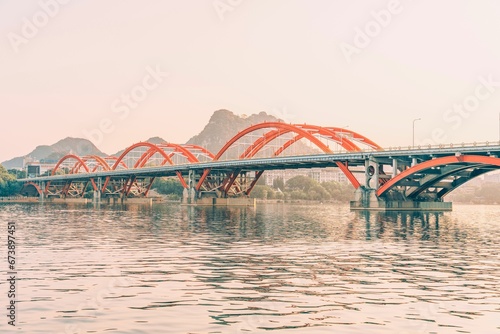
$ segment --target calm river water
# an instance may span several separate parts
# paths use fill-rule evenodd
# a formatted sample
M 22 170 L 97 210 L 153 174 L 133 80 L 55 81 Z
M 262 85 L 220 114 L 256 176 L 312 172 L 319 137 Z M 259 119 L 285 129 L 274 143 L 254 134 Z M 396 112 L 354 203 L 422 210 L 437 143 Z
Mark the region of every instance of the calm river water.
M 101 207 L 66 205 L 0 205 L 3 240 L 7 240 L 7 221 L 16 222 L 18 283 L 17 326 L 15 332 L 7 323 L 7 273 L 6 245 L 2 242 L 1 313 L 0 333 L 84 333 L 447 333 L 500 333 L 500 206 L 455 206 L 452 213 L 352 213 L 347 206 L 262 204 L 255 208 L 186 207 L 170 204 L 152 206 Z

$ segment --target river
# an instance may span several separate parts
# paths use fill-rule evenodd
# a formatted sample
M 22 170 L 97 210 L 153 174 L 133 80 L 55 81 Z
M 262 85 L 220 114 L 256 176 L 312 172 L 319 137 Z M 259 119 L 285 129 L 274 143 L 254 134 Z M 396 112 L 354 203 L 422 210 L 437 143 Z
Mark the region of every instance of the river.
M 11 333 L 256 333 L 500 333 L 500 206 L 454 206 L 454 211 L 446 213 L 374 213 L 352 212 L 345 205 L 259 204 L 257 208 L 191 207 L 169 204 L 114 206 L 3 204 L 0 208 L 3 240 L 7 240 L 7 221 L 16 224 L 17 311 L 15 329 L 7 324 L 7 246 L 2 242 L 1 313 L 0 333 Z

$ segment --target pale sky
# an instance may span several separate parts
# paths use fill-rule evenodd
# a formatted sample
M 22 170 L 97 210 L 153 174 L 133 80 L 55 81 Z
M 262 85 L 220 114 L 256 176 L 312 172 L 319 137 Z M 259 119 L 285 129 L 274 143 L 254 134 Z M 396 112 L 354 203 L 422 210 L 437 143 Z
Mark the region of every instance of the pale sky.
M 0 161 L 28 153 L 38 145 L 51 144 L 65 137 L 89 137 L 103 152 L 112 153 L 135 142 L 155 136 L 180 144 L 201 131 L 215 110 L 228 109 L 237 114 L 248 114 L 266 111 L 291 122 L 345 127 L 363 134 L 385 147 L 411 144 L 413 119 L 422 118 L 415 123 L 416 142 L 450 142 L 497 141 L 499 137 L 500 89 L 500 2 L 494 0 L 396 1 L 274 0 L 160 0 L 152 1 L 44 0 L 36 1 L 0 0 L 0 107 L 2 111 Z M 106 132 L 100 138 L 95 131 L 100 125 Z

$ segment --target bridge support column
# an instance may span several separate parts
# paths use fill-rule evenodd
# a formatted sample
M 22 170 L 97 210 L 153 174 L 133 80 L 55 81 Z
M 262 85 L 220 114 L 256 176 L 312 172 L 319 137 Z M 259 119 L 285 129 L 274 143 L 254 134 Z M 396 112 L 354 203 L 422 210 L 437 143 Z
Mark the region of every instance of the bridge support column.
M 370 183 L 371 178 L 369 174 L 370 161 L 367 158 L 365 161 L 365 186 L 366 188 L 370 188 L 369 181 Z
M 196 182 L 195 177 L 194 171 L 190 170 L 188 176 L 188 183 L 187 181 L 188 188 L 184 188 L 182 198 L 182 203 L 185 204 L 194 204 L 196 201 L 197 194 L 195 187 Z
M 100 203 L 101 201 L 101 194 L 99 190 L 94 190 L 93 193 L 93 202 L 96 203 Z
M 395 200 L 391 200 L 384 198 L 376 197 L 376 190 L 362 186 L 356 190 L 355 196 L 355 200 L 350 202 L 351 210 L 363 210 L 386 211 L 452 211 L 452 202 L 432 201 Z
M 99 203 L 101 202 L 101 198 L 102 180 L 101 178 L 98 178 L 96 184 L 97 188 L 98 189 L 93 191 L 93 202 L 95 203 Z
M 196 191 L 194 187 L 191 187 L 189 191 L 189 199 L 191 203 L 195 203 L 196 201 Z
M 355 193 L 355 199 L 350 204 L 352 210 L 365 210 L 388 211 L 429 211 L 451 211 L 452 207 L 450 202 L 446 202 L 429 200 L 427 201 L 407 199 L 403 193 L 393 192 L 383 197 L 377 197 L 377 191 L 380 186 L 381 175 L 385 175 L 382 169 L 382 162 L 373 158 L 365 159 L 365 185 L 358 188 Z M 398 176 L 398 163 L 397 159 L 392 159 L 392 177 Z M 417 159 L 413 159 L 412 164 L 417 163 Z M 388 165 L 391 163 L 385 163 Z
M 366 189 L 378 189 L 379 185 L 380 166 L 378 161 L 374 158 L 370 158 L 365 160 L 365 180 L 366 178 L 365 185 Z
M 396 177 L 397 176 L 398 168 L 398 163 L 397 159 L 393 159 L 392 168 L 393 168 L 392 177 Z
M 45 182 L 41 182 L 41 188 L 40 201 L 43 202 L 45 201 L 45 186 L 46 188 Z

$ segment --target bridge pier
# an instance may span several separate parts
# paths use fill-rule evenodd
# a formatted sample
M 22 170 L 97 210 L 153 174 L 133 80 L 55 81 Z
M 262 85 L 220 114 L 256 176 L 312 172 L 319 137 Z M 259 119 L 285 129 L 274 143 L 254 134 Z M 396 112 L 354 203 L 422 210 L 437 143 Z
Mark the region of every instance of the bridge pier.
M 385 198 L 376 197 L 376 189 L 374 189 L 363 187 L 359 187 L 355 193 L 355 200 L 350 202 L 350 206 L 351 210 L 362 210 L 385 211 L 452 211 L 452 202 L 436 201 L 430 201 L 398 200 L 389 200 Z
M 100 191 L 98 191 L 94 190 L 93 193 L 93 202 L 96 203 L 100 203 L 101 201 L 101 195 Z
M 42 202 L 42 204 L 45 200 L 45 182 L 42 181 L 41 184 L 41 188 L 42 190 L 40 194 L 40 202 Z

